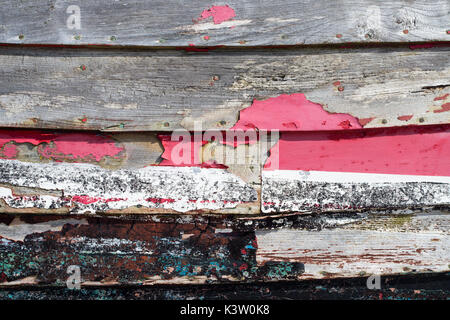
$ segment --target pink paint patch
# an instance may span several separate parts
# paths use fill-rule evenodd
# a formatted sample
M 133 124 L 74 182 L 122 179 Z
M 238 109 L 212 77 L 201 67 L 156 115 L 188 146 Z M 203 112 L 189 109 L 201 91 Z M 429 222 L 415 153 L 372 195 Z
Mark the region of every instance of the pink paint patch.
M 403 121 L 408 121 L 414 116 L 412 115 L 405 115 L 397 117 L 398 120 Z
M 219 24 L 225 21 L 227 21 L 231 19 L 236 16 L 235 12 L 232 8 L 227 5 L 223 6 L 213 6 L 209 9 L 203 11 L 200 16 L 199 20 L 208 19 L 206 18 L 212 17 L 213 19 L 214 24 Z
M 124 147 L 117 147 L 115 141 L 108 137 L 86 133 L 69 133 L 67 134 L 60 134 L 51 140 L 52 143 L 39 148 L 39 154 L 45 158 L 52 158 L 58 160 L 70 159 L 73 160 L 82 160 L 91 158 L 100 161 L 105 157 L 120 158 L 120 153 L 125 150 Z
M 409 126 L 379 129 L 370 129 L 351 131 L 317 132 L 283 132 L 278 143 L 278 148 L 273 148 L 265 169 L 344 172 L 378 173 L 383 174 L 427 175 L 436 176 L 450 176 L 450 124 L 440 126 Z M 275 164 L 278 158 L 279 168 L 271 168 L 272 159 Z
M 89 133 L 49 133 L 40 131 L 6 130 L 0 130 L 0 158 L 12 159 L 17 156 L 18 151 L 16 146 L 8 143 L 15 143 L 19 144 L 28 143 L 34 145 L 39 145 L 38 151 L 41 156 L 45 158 L 52 158 L 58 160 L 70 159 L 73 160 L 81 160 L 90 157 L 98 161 L 107 156 L 118 158 L 120 152 L 124 151 L 124 147 L 120 148 L 115 145 L 115 141 L 107 137 Z
M 48 133 L 36 131 L 24 130 L 0 130 L 0 158 L 5 159 L 13 159 L 17 157 L 18 151 L 17 146 L 10 143 L 15 143 L 19 144 L 26 143 L 37 145 L 43 142 L 50 142 L 55 136 L 55 134 Z
M 100 199 L 100 198 L 85 196 L 73 196 L 72 199 L 72 201 L 84 204 L 91 204 L 99 201 Z
M 118 198 L 110 198 L 106 199 L 98 197 L 92 197 L 84 195 L 82 196 L 74 196 L 72 197 L 72 201 L 79 203 L 85 204 L 86 205 L 98 202 L 106 202 L 104 203 L 112 202 L 125 201 L 128 199 Z
M 17 146 L 12 144 L 8 145 L 4 145 L 0 152 L 0 158 L 5 159 L 12 159 L 16 158 L 18 153 Z
M 359 118 L 357 119 L 360 125 L 363 127 L 369 123 L 376 118 L 374 117 L 370 117 L 372 118 L 365 118 L 359 119 Z
M 437 113 L 438 113 L 450 111 L 450 103 L 446 103 L 442 105 L 441 108 L 442 109 L 435 110 L 432 112 Z
M 341 130 L 346 129 L 357 129 L 362 127 L 358 120 L 352 116 L 347 114 L 331 113 L 325 111 L 321 105 L 307 100 L 304 94 L 298 93 L 289 95 L 285 94 L 276 97 L 261 101 L 255 100 L 251 106 L 241 111 L 239 121 L 230 130 L 240 129 L 245 130 L 249 128 L 256 128 L 260 130 L 301 131 Z
M 447 99 L 448 96 L 449 98 L 450 94 L 445 94 L 445 95 L 434 98 L 434 101 L 444 100 Z
M 147 198 L 146 200 L 147 202 L 158 203 L 174 203 L 175 201 L 175 199 L 171 199 L 157 198 Z
M 194 137 L 187 139 L 172 140 L 172 137 L 168 135 L 157 135 L 163 145 L 164 151 L 161 156 L 163 159 L 160 164 L 162 166 L 177 166 L 181 167 L 190 166 L 208 168 L 212 168 L 227 169 L 227 166 L 210 161 L 204 162 L 200 159 L 201 155 L 201 147 L 209 142 L 207 141 L 194 141 Z M 184 154 L 186 151 L 188 154 Z M 174 159 L 175 156 L 178 159 Z

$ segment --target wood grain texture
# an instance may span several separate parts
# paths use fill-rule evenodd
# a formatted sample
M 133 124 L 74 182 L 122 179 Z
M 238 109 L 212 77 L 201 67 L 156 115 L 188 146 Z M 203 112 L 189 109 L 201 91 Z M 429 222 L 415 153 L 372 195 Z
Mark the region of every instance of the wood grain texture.
M 182 128 L 189 130 L 228 129 L 237 124 L 241 110 L 250 106 L 255 99 L 262 100 L 275 97 L 268 111 L 254 111 L 258 118 L 270 119 L 278 113 L 276 97 L 284 94 L 303 93 L 309 101 L 322 106 L 328 112 L 346 114 L 358 119 L 362 127 L 385 127 L 418 124 L 449 123 L 450 83 L 450 56 L 448 47 L 440 47 L 411 50 L 407 48 L 325 49 L 271 49 L 246 51 L 220 50 L 205 52 L 79 49 L 13 48 L 2 47 L 0 53 L 0 124 L 4 127 L 54 128 L 112 131 L 135 131 L 144 130 L 171 131 Z M 262 124 L 258 129 L 266 129 Z
M 36 0 L 23 2 L 8 0 L 2 2 L 2 10 L 0 14 L 0 42 L 8 43 L 134 45 L 155 47 L 160 46 L 185 46 L 192 44 L 199 46 L 227 45 L 234 46 L 312 44 L 358 42 L 395 42 L 449 40 L 450 18 L 448 0 L 421 1 L 403 1 L 348 0 L 336 2 L 324 0 L 316 1 L 305 0 L 292 2 L 287 0 L 275 1 L 230 0 L 218 3 L 207 3 L 197 0 L 189 1 L 137 0 L 127 1 L 49 0 L 44 2 Z M 79 13 L 79 23 L 69 20 L 70 29 L 67 21 L 73 13 Z M 69 6 L 77 5 L 79 10 Z
M 347 224 L 337 229 L 325 230 L 318 232 L 304 230 L 286 229 L 262 231 L 256 231 L 259 248 L 257 255 L 258 263 L 274 260 L 303 263 L 306 269 L 301 278 L 351 277 L 358 274 L 362 276 L 373 274 L 381 275 L 413 271 L 418 272 L 431 271 L 435 272 L 448 270 L 450 266 L 449 237 L 449 214 L 433 214 L 410 216 L 398 216 L 394 217 L 378 216 L 372 217 L 365 221 L 359 221 L 353 224 Z
M 420 272 L 448 272 L 449 252 L 449 215 L 444 210 L 403 215 L 343 214 L 273 216 L 264 218 L 243 218 L 200 216 L 127 216 L 116 218 L 71 216 L 0 215 L 0 285 L 4 287 L 18 287 L 32 285 L 66 286 L 68 265 L 77 265 L 81 268 L 82 287 L 97 286 L 126 285 L 243 283 L 355 277 L 367 277 L 372 273 L 384 276 Z

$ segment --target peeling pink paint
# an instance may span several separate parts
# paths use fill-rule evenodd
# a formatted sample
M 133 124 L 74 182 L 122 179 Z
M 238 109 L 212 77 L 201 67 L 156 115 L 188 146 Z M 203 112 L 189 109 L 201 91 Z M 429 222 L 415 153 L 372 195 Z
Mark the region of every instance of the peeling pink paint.
M 116 198 L 109 198 L 107 199 L 99 197 L 92 197 L 84 195 L 82 196 L 74 196 L 70 199 L 72 199 L 72 201 L 88 205 L 89 204 L 95 203 L 98 202 L 106 202 L 104 203 L 112 202 L 125 201 L 128 199 Z
M 158 203 L 174 203 L 175 201 L 175 199 L 157 198 L 149 198 L 145 199 L 147 202 Z
M 0 158 L 7 159 L 12 159 L 16 158 L 18 154 L 18 150 L 16 145 L 10 143 L 22 144 L 27 143 L 38 146 L 38 151 L 39 155 L 45 158 L 51 158 L 58 161 L 63 160 L 80 160 L 92 158 L 98 161 L 102 160 L 106 156 L 117 158 L 122 156 L 121 152 L 125 150 L 124 147 L 117 147 L 115 141 L 108 137 L 90 133 L 49 133 L 41 131 L 7 130 L 0 130 Z
M 450 111 L 450 103 L 446 103 L 442 105 L 441 104 L 441 109 L 438 109 L 433 111 L 434 113 L 438 113 Z
M 55 134 L 36 131 L 24 130 L 0 130 L 0 158 L 5 159 L 14 159 L 17 155 L 18 151 L 16 145 L 9 143 L 16 143 L 20 144 L 25 143 L 29 143 L 35 145 L 45 142 L 49 143 L 55 136 Z
M 398 120 L 403 121 L 408 121 L 414 116 L 412 115 L 405 115 L 397 117 Z
M 267 170 L 277 169 L 290 170 L 348 172 L 419 175 L 442 176 L 450 176 L 450 125 L 436 125 L 434 126 L 410 126 L 386 128 L 379 128 L 349 131 L 320 132 L 283 132 L 277 146 L 271 149 L 269 158 L 264 167 Z M 278 158 L 279 168 L 270 167 L 270 163 Z
M 209 161 L 203 162 L 197 157 L 200 155 L 202 146 L 208 143 L 208 141 L 204 141 L 198 142 L 194 141 L 194 137 L 191 137 L 191 141 L 180 141 L 172 140 L 172 137 L 169 135 L 157 135 L 163 145 L 164 151 L 161 156 L 163 159 L 160 164 L 162 166 L 180 166 L 178 167 L 190 166 L 206 168 L 212 168 L 227 169 L 228 167 L 224 165 Z M 178 147 L 179 149 L 190 150 L 190 155 L 188 163 L 180 163 L 171 158 L 175 147 Z M 184 157 L 181 153 L 179 157 Z
M 434 98 L 434 101 L 445 100 L 450 96 L 450 94 L 445 94 L 445 95 Z
M 117 147 L 115 141 L 108 137 L 86 133 L 71 133 L 67 134 L 62 134 L 51 140 L 52 143 L 39 148 L 39 153 L 45 158 L 53 158 L 57 160 L 69 159 L 74 160 L 81 160 L 86 158 L 93 157 L 96 161 L 100 161 L 107 156 L 114 158 L 120 157 L 120 153 L 125 150 L 124 147 Z
M 361 119 L 357 118 L 358 121 L 361 126 L 363 127 L 369 123 L 376 118 L 374 117 L 370 117 L 372 118 L 363 118 Z
M 0 158 L 7 159 L 12 159 L 16 158 L 18 153 L 17 146 L 15 145 L 5 145 L 0 152 Z
M 72 199 L 75 203 L 76 202 L 84 204 L 89 204 L 93 203 L 98 202 L 101 198 L 85 196 L 73 196 Z
M 203 20 L 212 17 L 213 19 L 214 24 L 219 24 L 225 21 L 227 21 L 231 19 L 236 16 L 234 9 L 233 9 L 227 5 L 223 5 L 225 6 L 213 6 L 210 8 L 202 12 L 198 20 Z
M 240 129 L 245 130 L 251 129 L 268 130 L 293 131 L 311 131 L 332 130 L 357 129 L 362 127 L 356 118 L 348 114 L 334 113 L 330 113 L 324 110 L 322 105 L 307 100 L 304 94 L 296 93 L 291 95 L 286 94 L 260 101 L 256 99 L 251 106 L 245 109 L 240 111 L 240 119 L 230 130 Z

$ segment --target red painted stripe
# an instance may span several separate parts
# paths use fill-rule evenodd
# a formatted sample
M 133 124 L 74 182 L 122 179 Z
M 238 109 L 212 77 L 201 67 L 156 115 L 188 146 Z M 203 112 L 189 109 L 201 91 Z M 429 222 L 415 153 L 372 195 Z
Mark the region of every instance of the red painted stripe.
M 58 132 L 49 132 L 37 130 L 12 130 L 2 129 L 0 132 L 0 159 L 15 159 L 18 153 L 17 144 L 21 144 L 26 143 L 39 146 L 38 152 L 41 157 L 50 159 L 59 160 L 69 159 L 76 161 L 82 161 L 91 158 L 100 161 L 107 156 L 114 158 L 118 158 L 124 156 L 123 152 L 124 148 L 117 145 L 116 141 L 107 136 L 89 132 L 72 132 L 68 133 Z
M 278 144 L 279 148 L 278 153 L 276 148 L 272 149 L 270 158 L 266 164 L 266 169 L 303 170 L 308 171 L 312 170 L 323 171 L 396 174 L 443 176 L 450 176 L 450 125 L 442 125 L 438 126 L 424 126 L 358 130 L 352 131 L 317 132 L 283 132 Z M 271 168 L 270 163 L 274 157 L 279 157 L 279 168 Z

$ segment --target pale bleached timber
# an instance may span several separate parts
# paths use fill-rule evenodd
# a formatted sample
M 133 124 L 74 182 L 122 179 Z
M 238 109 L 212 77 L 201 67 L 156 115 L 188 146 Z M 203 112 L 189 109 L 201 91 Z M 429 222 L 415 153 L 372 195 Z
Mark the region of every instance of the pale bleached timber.
M 433 212 L 414 215 L 385 216 L 375 215 L 362 220 L 332 229 L 327 229 L 316 231 L 290 229 L 266 230 L 256 231 L 258 242 L 257 260 L 260 265 L 273 260 L 282 260 L 288 262 L 299 262 L 304 264 L 305 272 L 301 275 L 302 279 L 347 277 L 395 274 L 413 272 L 443 272 L 449 270 L 450 254 L 450 239 L 449 235 L 450 217 L 448 213 Z
M 114 131 L 138 131 L 142 130 L 171 131 L 176 129 L 199 130 L 215 129 L 224 130 L 233 127 L 239 119 L 240 111 L 251 106 L 254 100 L 262 100 L 283 94 L 304 93 L 308 101 L 322 105 L 327 112 L 348 114 L 359 119 L 363 127 L 383 127 L 450 123 L 450 112 L 446 111 L 450 100 L 450 55 L 448 47 L 415 48 L 401 47 L 346 49 L 292 49 L 216 50 L 205 52 L 189 52 L 173 50 L 158 51 L 105 49 L 21 48 L 1 47 L 0 55 L 0 125 L 6 127 L 41 128 Z M 277 110 L 275 103 L 272 112 L 254 115 L 270 119 Z
M 3 0 L 0 15 L 0 42 L 9 43 L 68 44 L 73 45 L 88 44 L 111 45 L 129 45 L 155 47 L 168 46 L 207 46 L 224 45 L 229 46 L 286 45 L 358 42 L 364 43 L 372 42 L 447 41 L 450 27 L 449 3 L 445 0 L 422 1 L 385 1 L 365 0 L 349 1 L 308 0 L 294 1 L 281 0 L 276 2 L 265 0 L 230 0 L 216 3 L 197 0 L 187 1 L 166 0 L 90 1 L 52 0 L 44 2 L 37 0 L 21 1 Z

